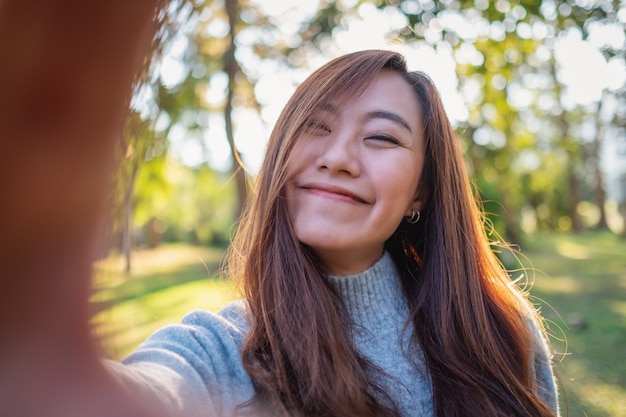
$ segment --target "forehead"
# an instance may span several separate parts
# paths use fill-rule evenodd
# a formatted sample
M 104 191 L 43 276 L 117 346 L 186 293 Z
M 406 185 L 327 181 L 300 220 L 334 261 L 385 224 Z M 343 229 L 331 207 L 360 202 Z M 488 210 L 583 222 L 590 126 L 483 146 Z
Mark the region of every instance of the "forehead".
M 368 85 L 358 94 L 353 94 L 349 91 L 343 94 L 331 98 L 330 102 L 321 104 L 317 109 L 327 111 L 332 114 L 339 112 L 355 113 L 378 111 L 378 110 L 389 111 L 399 115 L 411 125 L 412 130 L 417 131 L 421 121 L 421 113 L 417 95 L 409 83 L 402 74 L 391 70 L 382 70 L 374 76 Z

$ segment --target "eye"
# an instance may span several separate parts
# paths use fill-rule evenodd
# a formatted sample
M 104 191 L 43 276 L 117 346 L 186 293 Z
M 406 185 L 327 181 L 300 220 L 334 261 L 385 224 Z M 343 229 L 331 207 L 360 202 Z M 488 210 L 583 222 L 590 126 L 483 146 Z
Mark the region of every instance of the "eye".
M 331 129 L 323 122 L 315 119 L 310 119 L 305 122 L 303 126 L 303 130 L 309 134 L 318 135 L 326 135 L 331 133 Z
M 387 135 L 377 134 L 375 135 L 369 136 L 365 139 L 368 140 L 372 140 L 378 142 L 382 144 L 395 145 L 399 145 L 400 143 L 398 140 L 393 137 Z

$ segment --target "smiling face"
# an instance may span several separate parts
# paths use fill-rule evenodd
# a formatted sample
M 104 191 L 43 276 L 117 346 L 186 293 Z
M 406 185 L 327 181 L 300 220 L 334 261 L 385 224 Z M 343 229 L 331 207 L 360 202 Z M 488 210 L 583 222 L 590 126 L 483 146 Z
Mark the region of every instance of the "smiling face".
M 349 102 L 328 103 L 312 114 L 297 142 L 287 166 L 291 178 L 286 187 L 287 206 L 296 236 L 300 242 L 309 246 L 320 260 L 323 271 L 330 274 L 343 275 L 364 271 L 382 256 L 384 243 L 394 232 L 404 217 L 421 207 L 417 194 L 424 158 L 423 128 L 417 98 L 411 87 L 401 74 L 388 70 L 381 70 L 360 96 Z

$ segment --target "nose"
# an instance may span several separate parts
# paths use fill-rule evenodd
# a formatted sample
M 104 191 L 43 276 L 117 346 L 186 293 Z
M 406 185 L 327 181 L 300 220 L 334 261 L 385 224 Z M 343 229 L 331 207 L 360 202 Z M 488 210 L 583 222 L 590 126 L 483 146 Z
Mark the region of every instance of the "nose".
M 360 166 L 358 143 L 353 134 L 347 131 L 343 131 L 328 137 L 324 147 L 318 156 L 317 161 L 318 170 L 327 170 L 333 174 L 346 174 L 353 177 L 358 177 L 361 171 Z

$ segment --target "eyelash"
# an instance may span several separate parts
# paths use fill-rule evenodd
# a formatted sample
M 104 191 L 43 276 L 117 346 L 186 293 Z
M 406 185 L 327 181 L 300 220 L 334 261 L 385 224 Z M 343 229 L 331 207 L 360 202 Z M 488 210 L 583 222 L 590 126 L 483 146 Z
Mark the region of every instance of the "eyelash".
M 399 144 L 399 141 L 396 139 L 390 136 L 384 135 L 375 135 L 367 138 L 367 139 L 371 139 L 379 141 L 388 142 L 392 144 L 397 145 Z
M 330 128 L 329 128 L 323 123 L 316 120 L 310 120 L 304 123 L 304 130 L 313 132 L 318 131 L 322 131 L 327 134 L 332 132 Z
M 322 122 L 315 120 L 310 120 L 304 123 L 304 130 L 314 133 L 320 133 L 329 134 L 332 132 L 330 128 Z M 378 141 L 385 142 L 395 145 L 399 145 L 400 142 L 396 139 L 387 135 L 379 134 L 377 135 L 370 136 L 365 139 L 369 139 Z

